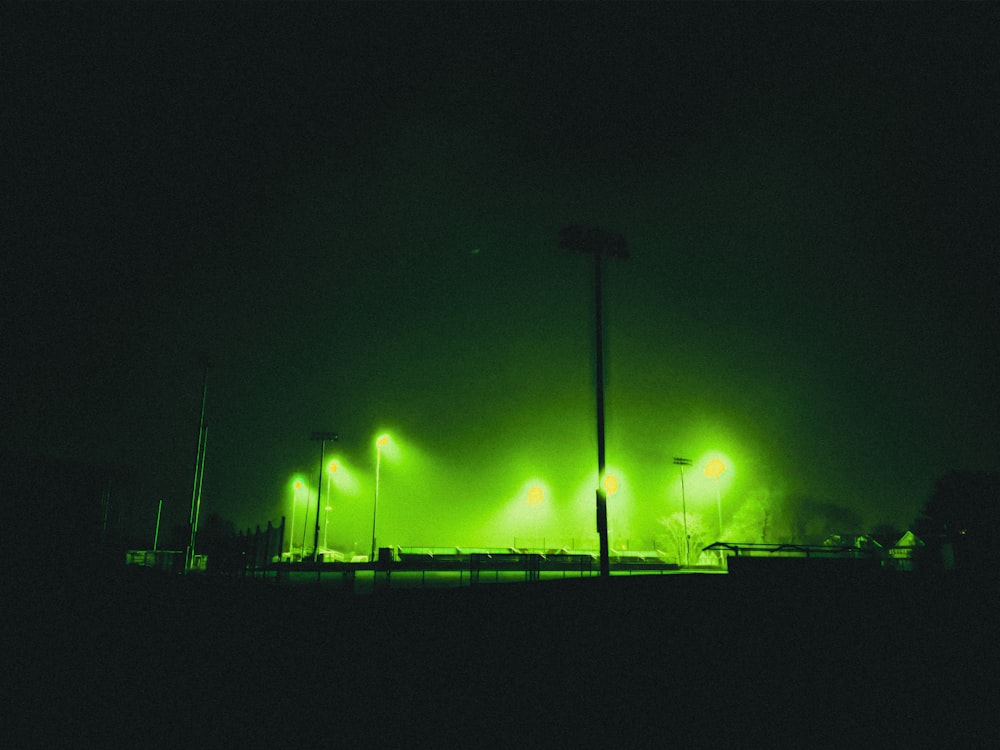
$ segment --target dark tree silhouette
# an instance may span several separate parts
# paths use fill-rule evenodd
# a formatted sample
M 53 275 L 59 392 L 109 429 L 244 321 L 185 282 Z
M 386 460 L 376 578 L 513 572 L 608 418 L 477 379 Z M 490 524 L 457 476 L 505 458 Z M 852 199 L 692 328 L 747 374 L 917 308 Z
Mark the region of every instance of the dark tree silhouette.
M 862 518 L 855 512 L 835 502 L 820 500 L 806 496 L 795 495 L 787 498 L 783 511 L 787 528 L 786 539 L 781 540 L 802 544 L 819 544 L 833 534 L 858 534 L 863 528 Z
M 1000 472 L 976 471 L 952 471 L 938 480 L 931 496 L 925 504 L 917 523 L 917 533 L 927 537 L 927 541 L 949 542 L 953 547 L 956 567 L 965 570 L 984 570 L 989 562 L 991 547 L 1000 541 Z
M 232 557 L 236 542 L 236 532 L 234 523 L 214 512 L 207 515 L 200 525 L 198 532 L 198 542 L 197 553 L 208 555 L 208 571 L 226 573 L 230 572 Z

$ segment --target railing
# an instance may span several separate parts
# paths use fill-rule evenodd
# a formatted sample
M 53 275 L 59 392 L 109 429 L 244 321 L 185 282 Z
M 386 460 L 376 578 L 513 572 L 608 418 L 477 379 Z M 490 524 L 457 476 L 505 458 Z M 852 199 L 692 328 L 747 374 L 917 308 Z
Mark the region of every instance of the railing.
M 258 525 L 253 533 L 249 529 L 244 533 L 238 534 L 236 547 L 237 553 L 240 557 L 239 566 L 244 576 L 256 577 L 259 573 L 265 580 L 269 574 L 273 573 L 277 576 L 277 568 L 282 557 L 282 548 L 285 530 L 285 519 L 283 515 L 278 526 L 274 526 L 270 520 L 264 530 Z
M 587 577 L 597 575 L 599 568 L 597 552 L 587 551 L 561 551 L 554 553 L 519 551 L 512 548 L 496 550 L 480 548 L 381 548 L 376 562 L 312 561 L 289 561 L 284 559 L 270 563 L 268 570 L 278 582 L 313 582 L 353 590 L 356 586 L 378 590 L 394 587 L 458 586 L 520 581 L 531 582 L 560 577 Z M 679 569 L 676 564 L 665 561 L 655 552 L 615 554 L 611 559 L 611 573 L 619 575 L 668 573 Z
M 184 573 L 185 555 L 185 550 L 127 550 L 124 564 L 147 567 L 171 573 Z M 193 569 L 199 571 L 205 571 L 207 567 L 207 557 L 203 555 L 196 555 L 193 562 Z

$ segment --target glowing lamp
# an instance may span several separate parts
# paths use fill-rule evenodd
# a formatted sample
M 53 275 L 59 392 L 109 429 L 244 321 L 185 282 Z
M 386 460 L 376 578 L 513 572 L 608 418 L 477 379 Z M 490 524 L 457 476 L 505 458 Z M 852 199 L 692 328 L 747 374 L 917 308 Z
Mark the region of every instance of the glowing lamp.
M 615 475 L 607 475 L 602 482 L 607 496 L 612 496 L 619 490 L 619 481 Z
M 544 493 L 541 487 L 535 485 L 528 490 L 526 502 L 530 506 L 539 506 L 543 501 Z
M 704 471 L 705 475 L 712 478 L 718 479 L 721 474 L 725 471 L 725 464 L 719 459 L 712 459 L 707 464 Z

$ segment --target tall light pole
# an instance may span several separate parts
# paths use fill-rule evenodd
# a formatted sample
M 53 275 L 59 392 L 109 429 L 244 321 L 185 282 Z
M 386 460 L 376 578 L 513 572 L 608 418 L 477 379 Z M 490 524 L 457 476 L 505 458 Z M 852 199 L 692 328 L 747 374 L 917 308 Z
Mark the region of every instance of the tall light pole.
M 186 552 L 185 571 L 190 571 L 194 563 L 195 548 L 204 464 L 205 452 L 207 440 L 207 432 L 205 424 L 205 409 L 207 394 L 207 381 L 209 369 L 211 364 L 208 358 L 203 355 L 200 360 L 203 367 L 203 383 L 199 425 L 199 432 L 189 522 L 189 541 Z
M 161 516 L 163 500 L 162 497 L 159 501 L 158 508 L 156 524 L 155 528 L 153 550 L 154 554 L 157 552 L 158 540 Z
M 382 449 L 389 441 L 388 435 L 384 434 L 376 438 L 376 451 L 377 455 L 376 460 L 375 483 L 373 513 L 372 540 L 370 562 L 375 562 L 377 509 L 379 496 L 380 468 Z
M 609 499 L 617 493 L 620 487 L 620 483 L 618 477 L 613 474 L 606 474 L 601 480 L 600 485 L 606 499 Z M 610 547 L 610 537 L 609 539 L 609 549 Z
M 295 511 L 297 503 L 297 498 L 298 490 L 304 485 L 300 480 L 296 480 L 293 485 L 292 500 L 292 509 L 291 518 L 289 526 L 289 562 L 293 562 L 294 538 L 294 525 Z
M 545 544 L 539 545 L 539 528 L 538 509 L 542 504 L 544 500 L 544 491 L 542 487 L 538 485 L 534 485 L 529 488 L 526 497 L 526 504 L 535 510 L 529 513 L 533 522 L 534 532 L 534 548 L 542 550 Z M 516 546 L 516 538 L 515 540 L 515 548 Z
M 621 237 L 598 228 L 588 228 L 573 225 L 560 230 L 559 246 L 573 252 L 594 255 L 595 339 L 597 448 L 598 454 L 598 486 L 596 490 L 596 521 L 600 542 L 600 575 L 607 578 L 610 574 L 607 514 L 607 498 L 601 483 L 604 477 L 605 463 L 603 353 L 602 332 L 603 327 L 602 302 L 602 265 L 604 256 L 628 258 L 627 242 Z
M 336 432 L 320 431 L 315 431 L 310 434 L 310 439 L 314 441 L 319 441 L 321 445 L 321 453 L 319 467 L 319 475 L 317 485 L 317 502 L 315 520 L 314 542 L 313 555 L 314 564 L 318 558 L 318 548 L 320 525 L 321 495 L 322 491 L 322 479 L 324 470 L 325 454 L 325 446 L 327 442 L 339 440 Z
M 692 461 L 686 458 L 674 457 L 673 464 L 678 466 L 680 470 L 682 497 L 682 506 L 683 528 L 685 540 L 685 567 L 689 566 L 689 555 L 690 539 L 688 531 L 686 511 L 686 503 L 684 473 L 684 466 L 692 466 Z
M 706 476 L 713 477 L 715 480 L 717 492 L 718 530 L 718 537 L 717 541 L 722 541 L 721 493 L 719 477 L 725 470 L 725 465 L 723 461 L 717 458 L 709 461 L 706 465 L 704 472 Z M 722 563 L 724 552 L 720 549 L 720 566 Z
M 327 504 L 325 508 L 324 537 L 324 548 L 329 550 L 328 543 L 329 512 L 332 510 L 331 504 L 332 492 L 332 478 L 334 473 L 338 470 L 339 466 L 336 460 L 331 460 L 327 467 L 327 477 L 328 497 Z

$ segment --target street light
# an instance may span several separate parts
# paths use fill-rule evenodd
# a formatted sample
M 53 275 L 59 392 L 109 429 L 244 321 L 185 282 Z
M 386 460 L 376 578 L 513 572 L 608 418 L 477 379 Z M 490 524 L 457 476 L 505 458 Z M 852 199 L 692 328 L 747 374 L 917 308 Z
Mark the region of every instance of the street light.
M 704 472 L 706 476 L 714 478 L 716 482 L 717 494 L 718 528 L 718 537 L 717 541 L 722 541 L 721 493 L 719 477 L 725 470 L 726 466 L 722 460 L 716 458 L 710 460 L 706 465 Z M 720 565 L 722 564 L 724 552 L 720 549 Z
M 617 493 L 620 488 L 620 483 L 618 477 L 613 474 L 606 474 L 599 484 L 605 498 L 605 499 L 609 499 Z M 609 537 L 609 547 L 611 546 Z
M 620 486 L 620 483 L 616 475 L 610 474 L 604 477 L 602 484 L 606 497 L 610 497 L 617 493 Z
M 319 476 L 317 484 L 317 501 L 315 521 L 313 557 L 314 564 L 318 558 L 318 548 L 320 525 L 319 517 L 321 505 L 322 476 L 324 471 L 325 449 L 326 442 L 338 440 L 338 435 L 334 432 L 314 431 L 310 436 L 310 440 L 321 442 L 321 454 L 319 466 Z
M 325 508 L 324 539 L 324 549 L 329 550 L 328 543 L 328 535 L 329 513 L 332 509 L 330 503 L 332 499 L 332 481 L 333 475 L 339 468 L 339 463 L 335 460 L 331 460 L 327 466 L 327 471 L 328 503 Z
M 600 541 L 600 576 L 610 577 L 607 512 L 607 497 L 599 481 L 605 474 L 604 401 L 602 325 L 602 290 L 601 279 L 604 256 L 628 258 L 627 243 L 622 237 L 597 228 L 570 226 L 560 230 L 559 246 L 574 252 L 593 255 L 594 262 L 595 335 L 597 444 L 598 454 L 598 487 L 596 491 L 596 523 Z
M 294 526 L 295 512 L 297 501 L 298 490 L 304 485 L 300 480 L 296 480 L 293 485 L 292 502 L 292 509 L 291 520 L 289 526 L 289 562 L 293 562 L 294 540 Z
M 163 501 L 162 497 L 159 501 L 158 508 L 156 524 L 155 528 L 153 548 L 154 556 L 157 551 L 159 532 L 162 508 Z
M 685 541 L 685 567 L 689 566 L 689 555 L 690 539 L 687 526 L 686 505 L 684 474 L 684 466 L 692 466 L 692 461 L 686 458 L 674 457 L 673 464 L 678 466 L 680 470 L 682 495 L 682 508 L 683 526 Z
M 382 452 L 382 448 L 389 442 L 389 437 L 386 433 L 377 438 L 375 443 L 377 455 L 376 461 L 375 484 L 373 511 L 372 539 L 370 561 L 375 562 L 376 538 L 376 530 L 377 510 L 379 495 L 380 467 Z
M 207 393 L 207 379 L 211 363 L 208 357 L 204 354 L 200 357 L 203 370 L 203 381 L 199 427 L 199 434 L 194 476 L 189 525 L 189 539 L 186 551 L 185 572 L 190 572 L 195 565 L 195 549 L 200 509 L 202 483 L 204 471 L 205 453 L 207 442 L 207 427 L 205 423 L 205 409 Z
M 540 485 L 534 484 L 528 490 L 526 496 L 526 504 L 536 510 L 530 513 L 530 517 L 534 523 L 534 546 L 539 549 L 544 549 L 544 541 L 539 547 L 539 513 L 538 509 L 543 505 L 545 494 L 544 490 Z

